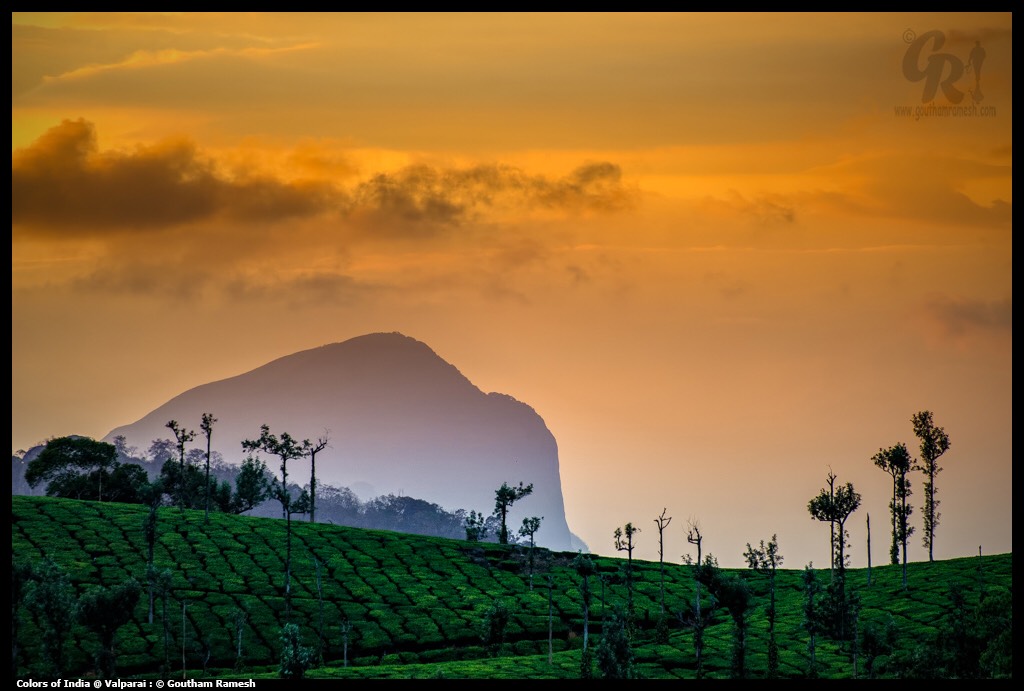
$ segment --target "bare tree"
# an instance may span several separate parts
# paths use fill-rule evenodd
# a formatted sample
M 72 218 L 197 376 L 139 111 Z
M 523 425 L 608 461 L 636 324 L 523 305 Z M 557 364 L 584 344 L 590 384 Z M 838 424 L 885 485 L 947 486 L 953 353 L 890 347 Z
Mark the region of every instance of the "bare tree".
M 692 627 L 697 671 L 697 678 L 704 678 L 703 659 L 704 635 L 705 629 L 709 623 L 717 603 L 713 599 L 708 611 L 702 611 L 702 571 L 704 567 L 702 560 L 702 545 L 703 537 L 699 520 L 692 517 L 687 521 L 687 541 L 697 547 L 697 559 L 695 563 L 690 553 L 683 555 L 683 562 L 693 567 L 693 576 L 695 587 L 695 598 L 693 604 L 677 614 L 680 624 Z
M 697 553 L 696 566 L 700 568 L 702 556 L 702 535 L 699 520 L 692 518 L 688 520 L 688 527 L 687 542 L 697 546 Z M 701 615 L 701 584 L 699 580 L 695 579 L 696 594 L 694 606 L 696 615 L 699 619 Z M 685 555 L 684 560 L 689 564 L 691 559 L 689 555 Z
M 325 430 L 324 434 L 317 438 L 316 442 L 312 443 L 309 448 L 309 454 L 311 462 L 309 518 L 310 522 L 315 523 L 315 510 L 316 488 L 317 483 L 315 469 L 315 462 L 316 454 L 328 447 L 329 438 L 329 431 Z
M 665 616 L 664 563 L 664 549 L 663 534 L 665 529 L 670 523 L 673 517 L 666 517 L 667 508 L 663 508 L 661 515 L 654 519 L 659 533 L 659 553 L 660 575 L 660 601 L 661 615 Z

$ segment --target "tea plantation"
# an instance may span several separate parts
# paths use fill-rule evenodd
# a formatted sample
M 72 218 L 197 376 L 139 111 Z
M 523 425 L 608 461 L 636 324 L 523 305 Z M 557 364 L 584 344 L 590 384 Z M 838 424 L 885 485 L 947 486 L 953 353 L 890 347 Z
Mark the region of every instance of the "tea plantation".
M 292 521 L 291 621 L 299 625 L 303 643 L 322 654 L 322 661 L 305 674 L 310 678 L 579 678 L 584 631 L 579 578 L 571 563 L 576 554 L 536 550 L 536 570 L 531 591 L 526 548 Z M 154 564 L 172 573 L 165 632 L 163 602 L 158 598 L 150 624 L 144 506 L 14 495 L 12 499 L 12 559 L 33 564 L 49 556 L 67 573 L 76 595 L 134 577 L 144 586 L 131 620 L 117 634 L 117 670 L 120 677 L 158 678 L 163 674 L 234 678 L 277 677 L 281 652 L 280 632 L 285 620 L 284 575 L 285 521 L 214 513 L 205 525 L 202 511 L 159 508 Z M 1012 554 L 909 564 L 909 588 L 903 591 L 901 567 L 873 567 L 870 586 L 866 569 L 847 570 L 847 588 L 861 599 L 859 627 L 894 622 L 894 647 L 873 660 L 875 673 L 895 675 L 886 659 L 911 656 L 921 644 L 931 645 L 951 618 L 950 583 L 962 584 L 968 605 L 976 606 L 982 593 L 1012 593 Z M 646 678 L 696 678 L 697 669 L 692 632 L 673 614 L 693 602 L 695 591 L 692 566 L 665 563 L 667 642 L 656 642 L 660 610 L 659 563 L 633 560 L 636 631 L 633 637 L 636 675 Z M 803 569 L 780 569 L 776 576 L 776 637 L 779 649 L 779 677 L 806 677 L 810 656 L 804 618 Z M 615 606 L 626 602 L 625 560 L 593 556 L 598 574 L 590 579 L 589 641 L 593 651 Z M 746 676 L 757 679 L 766 676 L 768 577 L 749 570 L 725 570 L 745 577 L 754 593 L 746 651 Z M 705 677 L 729 678 L 734 622 L 724 609 L 718 609 L 704 632 L 703 672 Z M 818 634 L 814 651 L 820 677 L 868 676 L 866 653 Z M 25 678 L 43 673 L 43 624 L 35 610 L 22 606 L 11 612 L 19 619 L 17 675 Z M 92 676 L 98 643 L 96 636 L 78 623 L 67 640 L 65 675 Z M 480 635 L 484 612 L 498 600 L 509 606 L 510 618 L 497 656 L 489 656 Z M 1012 628 L 1012 607 L 991 617 L 1005 616 L 1008 637 Z M 829 581 L 828 568 L 817 572 L 823 585 Z M 346 644 L 341 623 L 351 622 Z

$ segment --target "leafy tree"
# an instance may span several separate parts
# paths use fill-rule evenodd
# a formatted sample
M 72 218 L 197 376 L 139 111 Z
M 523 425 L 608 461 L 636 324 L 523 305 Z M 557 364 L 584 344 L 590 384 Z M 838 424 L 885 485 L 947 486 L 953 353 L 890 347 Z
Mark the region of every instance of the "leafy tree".
M 102 679 L 116 679 L 116 635 L 119 629 L 130 621 L 141 593 L 141 586 L 133 577 L 120 584 L 110 587 L 95 587 L 85 592 L 78 601 L 78 620 L 99 637 L 100 648 L 96 656 L 97 674 Z
M 195 439 L 195 431 L 187 429 L 179 425 L 177 421 L 173 419 L 167 422 L 165 426 L 171 430 L 175 437 L 179 454 L 179 465 L 180 477 L 185 477 L 185 445 Z M 185 506 L 185 498 L 184 493 L 185 487 L 183 484 L 178 486 L 179 494 L 177 498 L 180 510 L 184 510 Z
M 897 449 L 902 444 L 898 444 L 888 449 L 880 448 L 878 452 L 871 457 L 875 466 L 887 472 L 892 477 L 892 498 L 889 504 L 891 519 L 891 527 L 890 564 L 899 565 L 898 499 L 898 479 L 900 475 L 900 462 L 903 454 Z M 910 459 L 908 453 L 906 471 L 910 471 Z M 906 446 L 902 445 L 902 452 L 906 452 Z
M 315 463 L 316 455 L 327 447 L 329 442 L 329 432 L 326 432 L 308 447 L 308 453 L 311 463 L 309 502 L 309 519 L 311 523 L 315 523 L 315 507 L 317 480 L 315 470 Z
M 588 680 L 594 678 L 593 669 L 593 653 L 591 649 L 587 648 L 581 651 L 580 664 L 580 678 Z
M 31 581 L 34 575 L 34 570 L 28 561 L 15 561 L 12 549 L 11 596 L 11 634 L 12 656 L 12 679 L 16 679 L 18 675 L 20 649 L 19 644 L 19 637 L 21 618 L 20 612 Z
M 206 496 L 204 522 L 209 523 L 210 497 L 210 474 L 211 442 L 213 425 L 218 420 L 210 413 L 203 413 L 201 417 L 201 429 L 206 439 L 206 451 L 205 482 Z
M 486 536 L 487 532 L 485 517 L 482 513 L 477 513 L 474 509 L 464 518 L 464 525 L 467 541 L 475 542 L 483 540 Z
M 635 547 L 634 536 L 636 533 L 641 532 L 640 528 L 634 526 L 629 522 L 622 528 L 616 528 L 614 532 L 614 546 L 617 551 L 627 551 L 627 557 L 626 575 L 627 595 L 627 615 L 630 622 L 630 628 L 635 615 L 633 597 L 633 575 L 632 554 Z
M 704 678 L 703 658 L 704 640 L 704 633 L 714 614 L 716 604 L 713 599 L 709 607 L 701 609 L 699 599 L 693 603 L 687 604 L 686 608 L 677 613 L 677 618 L 682 626 L 689 628 L 693 631 L 693 641 L 696 660 L 696 674 L 698 679 Z M 695 568 L 700 569 L 699 563 Z M 687 563 L 692 563 L 692 559 Z
M 913 469 L 923 471 L 927 478 L 924 484 L 925 499 L 924 510 L 924 530 L 923 543 L 929 550 L 929 561 L 933 561 L 933 551 L 936 528 L 939 522 L 940 514 L 937 509 L 939 503 L 935 496 L 937 492 L 935 485 L 935 476 L 942 470 L 937 461 L 950 447 L 950 440 L 943 428 L 934 425 L 932 411 L 924 410 L 913 415 L 911 419 L 915 434 L 920 440 L 921 463 L 914 465 Z
M 664 547 L 663 534 L 665 529 L 670 523 L 673 517 L 666 517 L 667 508 L 663 508 L 663 512 L 654 521 L 659 533 L 659 555 L 660 577 L 660 605 L 661 617 L 664 618 L 666 610 L 665 605 L 664 572 Z
M 973 613 L 971 630 L 980 642 L 979 675 L 983 678 L 1012 679 L 1013 661 L 1012 591 L 1001 587 L 984 591 Z
M 286 524 L 285 596 L 285 608 L 286 618 L 290 621 L 291 611 L 291 517 L 293 513 L 302 513 L 308 510 L 308 494 L 303 492 L 296 502 L 292 500 L 287 480 L 287 464 L 289 460 L 296 460 L 307 455 L 311 445 L 308 439 L 300 442 L 294 439 L 286 432 L 281 434 L 280 439 L 271 433 L 268 425 L 264 424 L 261 428 L 260 438 L 253 440 L 243 440 L 241 444 L 244 451 L 251 453 L 263 452 L 277 456 L 281 461 L 281 481 L 275 480 L 271 490 L 276 499 L 281 503 Z
M 921 642 L 915 647 L 895 650 L 888 660 L 887 671 L 903 678 L 946 679 L 1012 678 L 1012 594 L 1010 590 L 999 588 L 987 591 L 973 607 L 963 584 L 951 581 L 948 585 L 949 607 L 933 636 Z
M 123 435 L 117 435 L 114 439 L 114 445 L 117 452 L 119 462 L 131 462 L 142 459 L 139 458 L 139 451 L 137 447 L 133 446 L 128 446 L 126 437 Z
M 907 542 L 914 529 L 908 522 L 913 508 L 908 502 L 908 498 L 912 493 L 907 475 L 912 468 L 912 460 L 905 444 L 899 443 L 887 449 L 881 449 L 872 457 L 875 465 L 887 471 L 893 477 L 893 496 L 890 506 L 893 524 L 892 544 L 890 553 L 892 565 L 899 564 L 898 546 L 902 543 L 903 569 L 903 588 L 907 589 Z
M 160 471 L 160 479 L 165 493 L 172 497 L 180 509 L 204 509 L 208 496 L 215 509 L 226 512 L 232 509 L 231 487 L 226 481 L 218 483 L 217 478 L 211 478 L 208 484 L 203 472 L 193 461 L 205 455 L 196 448 L 187 454 L 185 466 L 174 460 L 165 461 Z
M 529 539 L 529 555 L 528 559 L 529 565 L 529 585 L 531 592 L 533 588 L 534 561 L 535 539 L 535 534 L 539 530 L 543 517 L 529 517 L 523 519 L 522 525 L 519 531 L 520 537 Z
M 235 479 L 235 491 L 231 501 L 230 513 L 240 514 L 251 510 L 267 499 L 269 495 L 270 489 L 266 464 L 262 460 L 249 455 L 243 462 Z
M 41 453 L 28 464 L 24 478 L 32 489 L 42 482 L 48 482 L 46 496 L 87 499 L 103 501 L 104 480 L 108 479 L 111 469 L 118 465 L 116 446 L 85 437 L 69 436 L 50 439 Z
M 597 568 L 590 556 L 580 552 L 573 561 L 572 566 L 580 577 L 580 591 L 582 600 L 583 624 L 583 651 L 588 650 L 589 634 L 589 615 L 592 598 L 589 582 L 589 578 L 597 574 Z
M 687 539 L 688 543 L 696 545 L 697 549 L 696 567 L 699 568 L 702 562 L 702 537 L 699 521 L 692 518 L 688 520 L 688 530 Z M 694 604 L 695 615 L 699 619 L 701 615 L 701 585 L 699 579 L 695 578 L 696 588 L 696 592 Z M 684 561 L 688 564 L 692 563 L 690 555 L 684 555 Z
M 773 535 L 767 546 L 762 539 L 759 548 L 754 548 L 748 543 L 744 555 L 750 568 L 769 577 L 770 602 L 766 613 L 769 626 L 768 659 L 767 670 L 769 678 L 775 678 L 778 672 L 779 660 L 779 651 L 775 636 L 775 622 L 776 618 L 775 597 L 775 571 L 783 562 L 783 558 L 778 549 L 777 535 Z
M 481 623 L 481 637 L 485 649 L 491 657 L 497 657 L 503 644 L 507 627 L 511 617 L 511 609 L 501 600 L 495 600 L 485 612 Z
M 123 503 L 139 503 L 143 501 L 141 496 L 143 487 L 148 483 L 148 476 L 144 468 L 134 463 L 116 463 L 111 469 L 107 478 L 103 483 L 104 501 Z M 88 479 L 83 477 L 87 485 L 92 484 L 88 481 L 101 473 L 97 471 L 90 475 Z
M 705 562 L 697 572 L 698 579 L 706 586 L 712 597 L 728 611 L 734 622 L 734 640 L 732 662 L 732 673 L 734 678 L 744 678 L 746 674 L 745 665 L 746 639 L 749 611 L 752 605 L 753 597 L 749 586 L 745 580 L 736 574 L 724 572 L 718 568 L 717 560 L 710 553 Z
M 869 678 L 876 678 L 875 661 L 880 656 L 888 656 L 895 647 L 897 639 L 897 631 L 895 621 L 890 613 L 884 623 L 878 622 L 868 622 L 863 628 L 860 635 L 860 650 L 864 656 L 864 665 Z
M 846 565 L 845 548 L 847 543 L 848 535 L 845 530 L 845 522 L 854 511 L 861 505 L 861 495 L 855 491 L 853 485 L 849 482 L 836 488 L 834 485 L 835 475 L 830 472 L 828 476 L 830 488 L 828 491 L 821 489 L 818 495 L 810 500 L 808 504 L 808 510 L 812 518 L 838 527 L 838 531 L 832 530 L 831 552 L 833 569 L 844 569 Z
M 818 678 L 818 668 L 816 660 L 816 636 L 821 631 L 820 622 L 820 616 L 818 608 L 818 598 L 822 590 L 811 562 L 805 568 L 803 574 L 803 580 L 805 596 L 804 617 L 803 624 L 809 636 L 808 647 L 809 657 L 808 678 Z
M 633 679 L 637 678 L 634 662 L 635 657 L 627 630 L 626 617 L 620 608 L 616 607 L 608 624 L 604 629 L 598 645 L 596 654 L 598 665 L 604 679 Z
M 279 674 L 281 678 L 293 680 L 302 679 L 312 664 L 313 658 L 313 651 L 308 647 L 301 644 L 299 625 L 288 623 L 282 627 L 280 637 L 282 648 L 279 669 Z
M 828 521 L 838 528 L 833 533 L 834 537 L 832 554 L 833 574 L 828 589 L 827 610 L 827 618 L 831 632 L 841 640 L 846 640 L 850 631 L 851 600 L 847 595 L 845 587 L 845 575 L 846 561 L 845 548 L 848 538 L 845 523 L 849 517 L 860 505 L 861 497 L 850 482 L 836 487 L 832 484 L 836 476 L 829 472 L 830 492 L 823 490 L 807 504 L 811 517 L 822 522 Z
M 533 493 L 533 484 L 531 483 L 525 487 L 521 481 L 517 487 L 513 487 L 504 482 L 495 492 L 495 507 L 493 515 L 500 519 L 499 544 L 508 544 L 508 532 L 506 526 L 507 518 L 507 514 L 515 502 L 520 500 Z
M 157 465 L 162 465 L 166 461 L 174 458 L 176 449 L 175 442 L 169 439 L 161 438 L 152 441 L 147 453 L 148 458 Z
M 45 675 L 59 678 L 63 676 L 65 659 L 64 644 L 76 619 L 76 598 L 68 576 L 60 566 L 47 556 L 35 567 L 32 581 L 25 598 L 25 604 L 30 611 L 34 612 L 37 618 L 42 624 L 42 634 L 43 652 L 46 663 Z

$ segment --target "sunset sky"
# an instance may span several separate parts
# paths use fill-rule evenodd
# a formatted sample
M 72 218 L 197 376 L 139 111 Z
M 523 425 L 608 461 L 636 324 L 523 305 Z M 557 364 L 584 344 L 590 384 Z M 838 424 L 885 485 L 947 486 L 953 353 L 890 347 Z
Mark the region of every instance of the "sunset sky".
M 813 521 L 805 508 L 832 470 L 863 494 L 863 507 L 849 520 L 852 566 L 866 566 L 865 514 L 872 516 L 872 562 L 886 562 L 891 478 L 872 464 L 871 455 L 902 440 L 918 456 L 910 416 L 927 408 L 952 441 L 941 461 L 936 559 L 1012 551 L 1012 18 L 1010 14 L 60 14 L 12 13 L 12 452 L 67 433 L 101 437 L 194 386 L 245 372 L 283 355 L 373 332 L 398 331 L 424 342 L 483 390 L 507 393 L 535 407 L 558 441 L 568 524 L 598 554 L 614 554 L 612 531 L 630 521 L 641 528 L 637 558 L 657 559 L 656 516 L 668 508 L 665 560 L 680 562 L 688 518 L 700 521 L 709 551 L 725 566 L 741 566 L 745 546 L 777 533 L 786 568 L 828 565 L 828 527 Z M 928 559 L 921 541 L 922 474 L 913 474 L 911 561 Z M 908 77 L 904 58 L 917 45 L 919 78 Z M 974 115 L 943 114 L 959 95 Z M 986 54 L 979 70 L 969 57 L 979 45 Z

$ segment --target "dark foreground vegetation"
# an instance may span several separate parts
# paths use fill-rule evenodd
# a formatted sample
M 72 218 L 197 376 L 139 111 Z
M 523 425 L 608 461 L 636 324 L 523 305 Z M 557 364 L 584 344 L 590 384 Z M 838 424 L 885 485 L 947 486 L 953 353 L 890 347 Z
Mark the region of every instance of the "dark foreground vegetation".
M 829 569 L 724 569 L 702 573 L 698 565 L 664 563 L 650 562 L 534 550 L 531 579 L 529 547 L 296 522 L 291 525 L 290 607 L 285 607 L 285 521 L 212 512 L 207 523 L 201 510 L 14 495 L 12 503 L 12 675 L 24 678 L 115 676 L 122 678 L 303 676 L 310 678 L 575 678 L 583 677 L 708 678 L 990 677 L 1012 676 L 1012 554 L 907 564 L 907 588 L 899 565 L 864 569 L 846 569 L 844 591 L 852 597 L 840 637 L 808 612 L 828 604 Z M 696 575 L 703 577 L 700 614 L 695 617 Z M 771 617 L 777 651 L 769 655 Z M 770 613 L 770 579 L 774 578 L 774 613 Z

